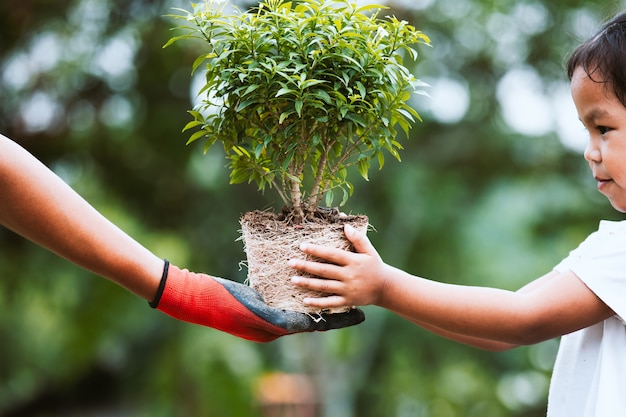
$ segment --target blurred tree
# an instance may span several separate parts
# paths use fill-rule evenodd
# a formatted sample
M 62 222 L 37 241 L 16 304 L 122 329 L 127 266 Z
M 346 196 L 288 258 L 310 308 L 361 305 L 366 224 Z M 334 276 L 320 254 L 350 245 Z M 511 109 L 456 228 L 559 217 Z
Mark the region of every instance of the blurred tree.
M 260 198 L 236 191 L 220 198 L 227 183 L 220 174 L 221 160 L 213 158 L 216 169 L 184 146 L 186 138 L 181 133 L 189 103 L 190 73 L 184 50 L 172 48 L 165 53 L 161 48 L 169 36 L 170 23 L 162 18 L 174 4 L 167 2 L 76 0 L 61 6 L 45 1 L 7 2 L 0 5 L 0 98 L 0 131 L 23 145 L 57 172 L 109 218 L 156 253 L 181 265 L 240 280 L 244 279 L 237 262 L 242 258 L 241 247 L 236 244 L 238 218 L 248 201 Z M 152 311 L 146 304 L 107 282 L 100 280 L 6 231 L 1 229 L 0 296 L 6 307 L 0 321 L 3 359 L 0 369 L 0 409 L 10 415 L 38 415 L 42 412 L 66 415 L 72 411 L 84 416 L 92 409 L 112 409 L 132 415 L 169 415 L 182 413 L 190 415 L 250 415 L 250 369 L 232 373 L 227 353 L 240 341 L 223 342 L 230 346 L 219 351 L 219 333 L 205 329 L 193 329 Z M 201 330 L 207 333 L 212 345 L 197 352 L 198 338 L 189 338 Z M 191 356 L 191 352 L 202 353 L 202 366 Z M 252 364 L 261 357 L 252 348 Z
M 593 188 L 578 140 L 586 137 L 569 100 L 569 87 L 561 64 L 571 49 L 594 30 L 598 21 L 616 11 L 583 2 L 497 2 L 483 1 L 397 2 L 398 12 L 432 37 L 433 50 L 424 50 L 416 73 L 431 84 L 432 101 L 419 103 L 426 121 L 415 128 L 401 163 L 386 168 L 386 172 L 356 189 L 359 210 L 366 210 L 378 232 L 370 237 L 386 261 L 419 275 L 462 284 L 489 285 L 513 289 L 546 272 L 597 226 L 598 219 L 619 217 Z M 550 372 L 556 348 L 554 341 L 501 354 L 479 352 L 436 338 L 399 319 L 390 319 L 380 340 L 379 355 L 369 379 L 357 401 L 357 415 L 438 416 L 544 416 Z
M 322 414 L 327 417 L 370 416 L 543 416 L 556 341 L 497 354 L 481 352 L 433 336 L 377 308 L 365 308 L 369 319 L 359 327 L 322 334 L 292 336 L 267 345 L 255 345 L 212 330 L 179 323 L 154 312 L 140 300 L 0 228 L 0 300 L 4 308 L 0 320 L 0 416 L 111 415 L 260 416 L 252 396 L 255 381 L 266 369 L 312 374 L 322 395 Z M 618 7 L 585 1 L 392 0 L 390 11 L 432 37 L 433 49 L 422 48 L 416 75 L 431 84 L 431 99 L 414 102 L 426 121 L 414 127 L 399 164 L 390 160 L 383 173 L 372 172 L 368 184 L 354 177 L 356 188 L 348 210 L 367 214 L 376 229 L 370 238 L 387 262 L 416 274 L 451 282 L 514 288 L 547 271 L 596 226 L 599 218 L 620 218 L 593 188 L 576 139 L 585 136 L 572 110 L 562 63 L 570 50 Z M 238 267 L 243 255 L 237 232 L 240 213 L 275 205 L 276 199 L 270 192 L 263 196 L 247 185 L 229 186 L 223 155 L 215 150 L 204 156 L 199 146 L 184 147 L 186 135 L 181 133 L 191 102 L 190 62 L 197 52 L 177 46 L 163 50 L 172 22 L 163 17 L 173 7 L 189 7 L 185 1 L 73 0 L 61 3 L 42 0 L 0 2 L 0 131 L 23 145 L 50 166 L 114 222 L 158 254 L 188 267 L 242 281 L 246 273 Z

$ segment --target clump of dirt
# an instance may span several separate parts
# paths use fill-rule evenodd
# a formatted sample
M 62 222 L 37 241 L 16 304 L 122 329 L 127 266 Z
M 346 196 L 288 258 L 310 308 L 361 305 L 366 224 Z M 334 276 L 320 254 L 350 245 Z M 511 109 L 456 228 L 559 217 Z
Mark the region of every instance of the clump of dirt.
M 348 250 L 355 250 L 344 234 L 344 225 L 347 223 L 359 230 L 366 231 L 369 225 L 368 217 L 364 215 L 346 215 L 335 209 L 326 209 L 320 208 L 311 216 L 307 216 L 303 223 L 293 224 L 290 210 L 285 209 L 280 213 L 265 211 L 253 211 L 244 214 L 241 219 L 241 237 L 247 257 L 248 276 L 247 280 L 249 285 L 261 294 L 268 305 L 278 308 L 311 314 L 328 313 L 339 313 L 347 311 L 352 307 L 323 310 L 303 305 L 302 300 L 306 297 L 322 297 L 328 295 L 320 292 L 304 290 L 291 284 L 291 277 L 302 273 L 294 270 L 287 265 L 288 259 L 313 259 L 298 249 L 302 242 Z

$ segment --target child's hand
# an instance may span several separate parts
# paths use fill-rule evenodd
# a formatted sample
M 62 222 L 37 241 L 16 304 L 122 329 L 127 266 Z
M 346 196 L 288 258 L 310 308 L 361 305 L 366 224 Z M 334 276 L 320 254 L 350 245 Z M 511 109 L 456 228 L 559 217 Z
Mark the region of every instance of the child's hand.
M 320 291 L 330 294 L 326 297 L 318 298 L 304 298 L 304 303 L 308 305 L 323 308 L 377 304 L 381 298 L 389 271 L 389 267 L 384 263 L 365 234 L 346 224 L 345 229 L 346 236 L 351 242 L 358 253 L 318 245 L 304 244 L 300 247 L 304 252 L 315 257 L 331 262 L 327 263 L 299 260 L 290 260 L 289 265 L 295 269 L 322 277 L 316 278 L 295 277 L 291 280 L 295 285 L 312 290 Z

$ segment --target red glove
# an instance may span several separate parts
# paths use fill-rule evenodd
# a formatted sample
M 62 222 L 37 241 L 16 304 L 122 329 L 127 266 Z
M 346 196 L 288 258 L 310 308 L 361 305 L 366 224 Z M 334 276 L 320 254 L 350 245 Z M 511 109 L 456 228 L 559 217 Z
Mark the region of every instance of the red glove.
M 214 328 L 248 340 L 260 342 L 268 342 L 284 335 L 302 332 L 322 331 L 351 326 L 364 321 L 364 313 L 357 308 L 345 313 L 322 315 L 315 319 L 309 315 L 270 307 L 263 300 L 260 294 L 248 286 L 236 282 L 179 269 L 165 260 L 164 273 L 155 299 L 149 305 L 177 319 Z

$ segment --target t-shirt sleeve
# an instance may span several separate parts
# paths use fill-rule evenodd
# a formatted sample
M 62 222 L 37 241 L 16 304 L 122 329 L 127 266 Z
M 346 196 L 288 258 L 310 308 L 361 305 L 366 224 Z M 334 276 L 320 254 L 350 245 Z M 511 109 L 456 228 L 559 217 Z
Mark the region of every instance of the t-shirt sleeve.
M 562 272 L 570 270 L 574 273 L 606 304 L 624 321 L 626 317 L 626 233 L 620 232 L 616 233 L 599 231 L 592 234 L 565 259 L 553 269 Z

